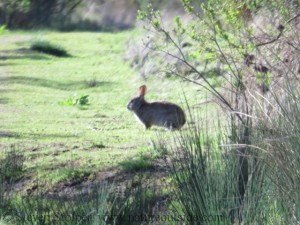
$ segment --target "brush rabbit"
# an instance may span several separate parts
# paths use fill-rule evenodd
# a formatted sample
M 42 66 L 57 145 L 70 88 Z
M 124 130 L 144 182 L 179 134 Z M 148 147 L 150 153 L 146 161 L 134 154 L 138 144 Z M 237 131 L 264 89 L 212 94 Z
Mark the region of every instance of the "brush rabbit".
M 172 103 L 166 102 L 152 102 L 150 103 L 145 100 L 144 97 L 146 93 L 146 85 L 142 85 L 139 89 L 140 93 L 138 97 L 133 98 L 127 105 L 127 109 L 134 112 L 137 118 L 145 127 L 145 129 L 149 129 L 153 125 L 164 127 L 171 131 L 175 129 L 179 129 L 186 123 L 185 115 L 184 111 L 177 105 Z

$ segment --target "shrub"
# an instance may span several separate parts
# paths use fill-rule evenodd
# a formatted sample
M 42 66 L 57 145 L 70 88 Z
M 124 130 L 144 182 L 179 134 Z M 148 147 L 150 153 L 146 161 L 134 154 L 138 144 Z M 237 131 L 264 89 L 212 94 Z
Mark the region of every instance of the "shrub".
M 53 44 L 47 41 L 35 41 L 31 44 L 30 49 L 32 50 L 43 53 L 59 57 L 68 57 L 69 55 L 66 50 L 62 47 L 55 44 Z
M 286 215 L 287 210 L 280 206 L 285 203 L 278 192 L 278 187 L 273 180 L 274 174 L 273 167 L 270 168 L 269 155 L 262 152 L 260 148 L 253 147 L 234 143 L 230 140 L 230 134 L 224 133 L 224 129 L 218 128 L 212 132 L 205 127 L 198 125 L 195 127 L 189 126 L 187 130 L 173 135 L 172 140 L 160 140 L 160 143 L 164 142 L 171 143 L 166 146 L 169 158 L 168 164 L 172 178 L 173 193 L 172 200 L 170 207 L 170 212 L 173 217 L 180 219 L 183 223 L 192 224 L 201 224 L 206 222 L 209 224 L 230 224 L 235 222 L 235 224 L 267 224 L 271 223 L 278 224 L 290 224 L 290 221 Z M 241 197 L 241 184 L 240 175 L 243 168 L 241 160 L 245 159 L 239 156 L 242 148 L 247 148 L 245 162 L 248 169 L 247 183 Z M 292 205 L 286 204 L 287 208 Z
M 161 62 L 164 58 L 171 57 L 186 69 L 179 69 L 175 63 L 163 66 L 174 76 L 197 85 L 213 95 L 223 110 L 227 109 L 226 120 L 230 123 L 228 135 L 221 134 L 231 156 L 224 158 L 220 153 L 208 154 L 201 140 L 206 139 L 193 130 L 187 135 L 178 137 L 178 145 L 173 152 L 172 168 L 176 176 L 175 185 L 179 192 L 178 201 L 186 217 L 198 212 L 199 218 L 203 218 L 211 213 L 229 209 L 232 203 L 234 218 L 237 223 L 254 224 L 252 223 L 264 224 L 273 223 L 277 220 L 281 224 L 292 224 L 299 221 L 297 207 L 299 203 L 299 196 L 295 191 L 299 187 L 298 156 L 298 144 L 299 134 L 298 130 L 297 103 L 299 94 L 287 89 L 280 90 L 285 81 L 297 82 L 299 73 L 299 28 L 299 3 L 274 0 L 256 2 L 210 0 L 201 4 L 201 9 L 193 7 L 191 1 L 182 1 L 186 11 L 194 18 L 187 23 L 179 17 L 175 18 L 174 26 L 167 26 L 159 12 L 150 7 L 139 15 L 153 35 L 151 43 L 146 43 L 150 50 L 161 55 Z M 221 63 L 224 70 L 221 77 L 221 82 L 212 81 L 211 75 L 207 74 L 206 65 Z M 225 198 L 226 203 L 219 202 L 217 195 Z M 224 148 L 216 147 L 214 152 L 224 152 Z M 275 101 L 285 96 L 285 92 L 290 93 L 279 103 Z M 266 141 L 265 134 L 269 134 L 271 142 Z M 219 183 L 223 186 L 223 191 L 216 188 Z M 191 204 L 184 200 L 182 196 L 187 196 Z M 281 129 L 275 129 L 271 126 L 274 122 L 276 128 L 280 125 Z M 279 93 L 276 98 L 271 96 L 275 92 Z M 194 47 L 189 49 L 187 43 L 191 43 Z M 290 99 L 290 104 L 284 104 L 286 99 Z M 275 176 L 281 183 L 274 181 Z M 256 113 L 263 111 L 263 116 Z M 222 145 L 222 138 L 217 142 Z M 293 88 L 298 90 L 299 84 Z M 223 86 L 218 88 L 215 84 Z M 200 67 L 199 62 L 205 67 Z M 264 215 L 269 215 L 264 220 Z M 224 184 L 224 180 L 230 181 Z

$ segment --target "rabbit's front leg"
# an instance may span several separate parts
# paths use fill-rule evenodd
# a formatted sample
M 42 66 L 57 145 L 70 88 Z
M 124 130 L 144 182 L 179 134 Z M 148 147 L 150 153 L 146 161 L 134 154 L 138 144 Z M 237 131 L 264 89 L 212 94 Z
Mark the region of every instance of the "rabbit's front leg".
M 144 123 L 144 127 L 146 131 L 147 130 L 151 128 L 151 125 L 147 123 Z

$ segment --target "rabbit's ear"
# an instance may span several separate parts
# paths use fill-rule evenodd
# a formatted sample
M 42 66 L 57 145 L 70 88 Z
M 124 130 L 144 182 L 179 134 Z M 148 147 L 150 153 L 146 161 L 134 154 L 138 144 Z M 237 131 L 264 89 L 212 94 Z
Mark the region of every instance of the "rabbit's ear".
M 142 87 L 141 85 L 139 89 L 140 91 L 140 96 L 144 97 L 146 93 L 146 85 L 142 85 Z

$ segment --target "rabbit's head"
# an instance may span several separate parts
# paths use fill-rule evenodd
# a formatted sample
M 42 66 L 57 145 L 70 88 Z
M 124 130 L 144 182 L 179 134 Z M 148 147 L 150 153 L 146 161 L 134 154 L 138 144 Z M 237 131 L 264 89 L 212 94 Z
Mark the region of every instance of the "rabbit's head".
M 146 92 L 146 87 L 147 86 L 143 85 L 139 88 L 140 92 L 139 96 L 132 99 L 131 99 L 127 105 L 127 109 L 131 111 L 135 111 L 139 110 L 141 106 L 145 103 L 144 97 Z

